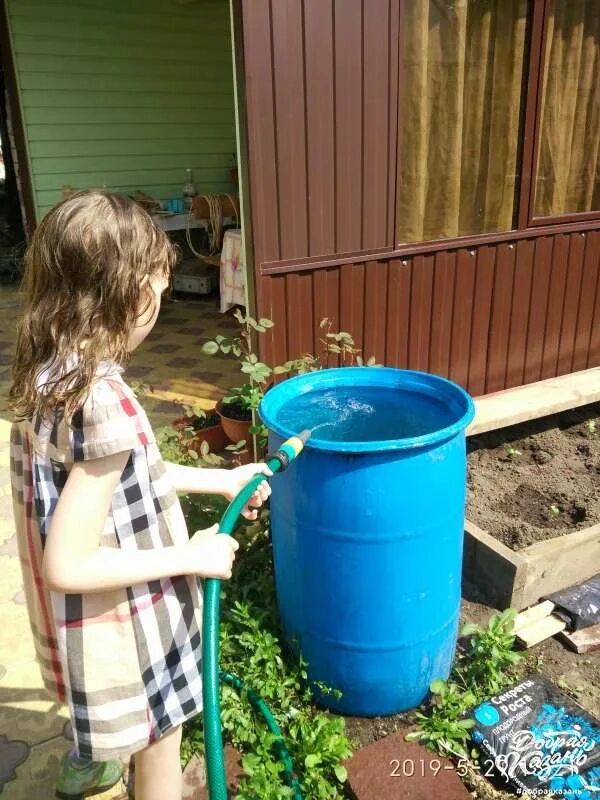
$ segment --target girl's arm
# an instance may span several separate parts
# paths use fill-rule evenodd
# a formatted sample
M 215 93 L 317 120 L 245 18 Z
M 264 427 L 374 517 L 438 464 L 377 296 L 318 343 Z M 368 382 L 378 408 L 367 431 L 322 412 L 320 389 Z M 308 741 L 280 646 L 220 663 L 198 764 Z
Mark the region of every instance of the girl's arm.
M 213 535 L 197 536 L 188 544 L 145 550 L 128 551 L 100 546 L 101 534 L 110 510 L 112 496 L 129 456 L 129 451 L 74 464 L 71 470 L 54 512 L 44 551 L 43 570 L 45 580 L 51 590 L 66 593 L 82 593 L 115 589 L 166 577 L 187 574 L 226 578 L 231 576 L 231 566 L 238 544 L 231 536 L 216 533 L 217 525 L 203 533 Z
M 232 469 L 216 469 L 200 468 L 180 465 L 167 462 L 166 467 L 173 485 L 178 492 L 193 493 L 220 494 L 231 501 L 255 474 L 262 473 L 268 477 L 273 474 L 265 463 L 250 464 Z M 258 488 L 242 513 L 248 519 L 255 519 L 257 515 L 256 509 L 261 506 L 272 492 L 268 484 L 265 480 Z

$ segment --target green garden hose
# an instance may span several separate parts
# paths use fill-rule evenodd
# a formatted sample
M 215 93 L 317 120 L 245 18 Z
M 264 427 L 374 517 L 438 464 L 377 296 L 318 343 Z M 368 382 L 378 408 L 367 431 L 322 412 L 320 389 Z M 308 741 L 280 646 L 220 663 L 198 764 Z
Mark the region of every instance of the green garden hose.
M 294 800 L 302 800 L 299 784 L 279 727 L 264 700 L 256 693 L 244 685 L 240 679 L 226 672 L 219 672 L 220 579 L 210 578 L 205 581 L 204 590 L 202 657 L 203 691 L 203 718 L 207 780 L 210 800 L 227 800 L 227 786 L 223 752 L 222 730 L 220 716 L 219 677 L 234 688 L 245 690 L 253 707 L 261 713 L 271 731 L 277 737 L 273 746 L 284 766 L 284 774 L 287 782 L 294 791 Z M 259 485 L 265 478 L 263 474 L 256 474 L 230 503 L 220 522 L 219 532 L 231 535 L 237 523 L 239 516 Z M 304 431 L 297 436 L 289 439 L 281 445 L 277 452 L 267 457 L 266 463 L 273 472 L 281 471 L 300 453 L 310 435 L 310 431 Z

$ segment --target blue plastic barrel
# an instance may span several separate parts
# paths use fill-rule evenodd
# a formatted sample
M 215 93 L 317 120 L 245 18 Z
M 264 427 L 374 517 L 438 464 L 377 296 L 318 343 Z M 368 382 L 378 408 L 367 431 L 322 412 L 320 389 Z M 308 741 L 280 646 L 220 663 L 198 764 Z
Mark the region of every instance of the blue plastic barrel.
M 448 677 L 455 651 L 459 616 L 466 475 L 465 429 L 475 414 L 472 400 L 464 390 L 448 380 L 426 373 L 385 368 L 360 367 L 323 370 L 291 378 L 268 390 L 259 412 L 268 429 L 271 451 L 292 434 L 318 425 L 302 453 L 287 470 L 272 478 L 271 523 L 277 598 L 284 634 L 290 646 L 300 649 L 308 664 L 309 679 L 342 692 L 341 698 L 317 691 L 321 704 L 346 714 L 370 716 L 390 714 L 415 707 L 424 700 L 432 679 Z

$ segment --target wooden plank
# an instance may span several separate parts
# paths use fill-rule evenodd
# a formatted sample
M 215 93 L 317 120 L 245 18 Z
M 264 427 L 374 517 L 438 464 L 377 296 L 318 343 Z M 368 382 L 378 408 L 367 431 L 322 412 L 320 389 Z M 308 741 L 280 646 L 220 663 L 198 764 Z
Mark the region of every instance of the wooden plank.
M 572 632 L 563 631 L 558 634 L 558 638 L 568 647 L 576 652 L 581 654 L 600 649 L 600 623 L 578 631 Z
M 467 435 L 475 435 L 584 405 L 600 401 L 600 366 L 594 368 L 506 390 L 479 398 L 475 401 L 476 411 L 475 418 L 467 430 Z
M 526 577 L 527 563 L 519 553 L 512 550 L 470 521 L 465 520 L 465 529 L 463 574 L 482 594 L 484 599 L 497 608 L 503 609 L 511 607 L 521 609 L 525 604 L 522 600 L 522 591 Z
M 519 552 L 527 561 L 528 566 L 524 590 L 524 595 L 530 603 L 543 596 L 578 584 L 600 572 L 600 523 L 586 529 L 534 544 Z
M 541 620 L 551 614 L 555 607 L 555 604 L 551 601 L 547 600 L 539 603 L 518 614 L 515 620 L 513 630 L 515 634 L 521 629 Z
M 466 519 L 465 524 L 464 559 L 463 566 L 464 576 L 476 586 L 486 601 L 498 608 L 512 607 L 520 610 L 538 602 L 540 597 L 580 583 L 600 571 L 600 524 L 558 538 L 536 543 L 520 551 L 514 551 Z
M 553 615 L 548 615 L 542 619 L 537 620 L 526 626 L 519 629 L 516 635 L 516 641 L 523 648 L 528 649 L 550 637 L 555 635 L 566 628 L 566 622 Z

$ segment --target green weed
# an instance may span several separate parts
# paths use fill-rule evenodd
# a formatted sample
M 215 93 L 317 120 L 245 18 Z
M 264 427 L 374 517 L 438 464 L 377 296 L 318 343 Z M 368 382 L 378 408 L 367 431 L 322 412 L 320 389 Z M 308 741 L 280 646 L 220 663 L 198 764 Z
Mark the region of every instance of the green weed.
M 449 680 L 434 680 L 430 687 L 432 698 L 427 712 L 419 711 L 414 716 L 420 728 L 409 733 L 406 738 L 423 742 L 427 747 L 445 756 L 453 755 L 459 758 L 477 758 L 477 751 L 473 749 L 469 752 L 470 729 L 474 726 L 473 720 L 466 717 L 466 713 L 476 705 L 505 688 L 514 678 L 513 669 L 523 657 L 513 650 L 514 642 L 513 628 L 517 610 L 509 609 L 493 616 L 485 627 L 472 623 L 466 624 L 461 631 L 462 636 L 469 637 L 466 650 L 458 657 Z

